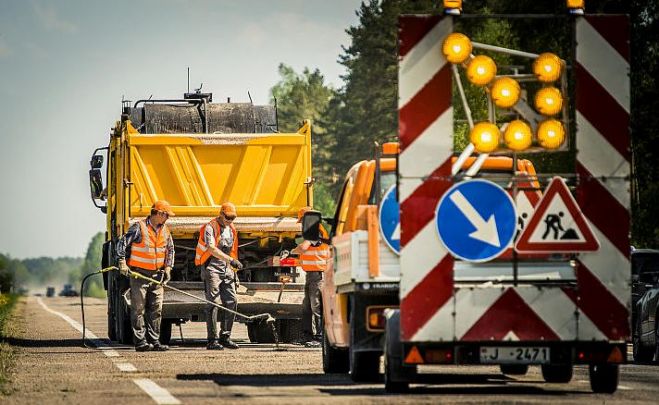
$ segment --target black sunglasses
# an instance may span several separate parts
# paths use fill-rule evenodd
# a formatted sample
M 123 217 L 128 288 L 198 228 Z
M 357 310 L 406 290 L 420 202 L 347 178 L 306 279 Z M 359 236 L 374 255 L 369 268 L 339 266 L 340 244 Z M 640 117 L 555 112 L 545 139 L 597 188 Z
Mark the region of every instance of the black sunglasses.
M 222 213 L 222 215 L 227 221 L 231 221 L 235 220 L 236 216 L 227 216 L 226 214 Z

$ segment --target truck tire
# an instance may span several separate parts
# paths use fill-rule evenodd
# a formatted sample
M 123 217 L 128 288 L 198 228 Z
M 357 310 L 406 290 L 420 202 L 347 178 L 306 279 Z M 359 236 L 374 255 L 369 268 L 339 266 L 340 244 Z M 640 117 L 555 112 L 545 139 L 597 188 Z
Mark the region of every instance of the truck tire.
M 277 321 L 278 330 L 280 341 L 280 343 L 288 343 L 301 341 L 303 337 L 302 324 L 301 319 L 282 319 Z
M 501 363 L 500 368 L 502 374 L 511 375 L 523 375 L 527 374 L 529 367 L 528 365 L 522 364 L 523 365 L 515 364 L 502 364 Z
M 545 382 L 552 383 L 567 383 L 571 381 L 573 376 L 573 366 L 570 364 L 564 365 L 560 365 L 542 364 L 541 369 L 542 375 Z
M 349 373 L 353 382 L 374 382 L 379 381 L 380 377 L 379 370 L 380 358 L 380 354 L 376 352 L 361 352 L 353 350 L 353 344 L 351 343 L 349 350 Z
M 396 310 L 388 318 L 386 322 L 385 337 L 384 362 L 384 375 L 385 391 L 389 393 L 395 393 L 406 392 L 409 388 L 409 383 L 416 375 L 417 371 L 416 366 L 407 366 L 403 364 L 402 353 L 402 346 L 400 340 L 400 311 Z
M 275 343 L 275 337 L 272 328 L 269 323 L 265 322 L 252 322 L 247 324 L 248 336 L 251 343 Z M 278 323 L 280 321 L 275 321 Z
M 606 363 L 604 364 L 591 364 L 589 367 L 589 378 L 592 391 L 596 393 L 613 393 L 617 390 L 619 379 L 619 364 L 610 364 Z
M 347 350 L 338 348 L 333 348 L 330 344 L 325 331 L 323 334 L 322 354 L 323 366 L 323 370 L 326 374 L 335 373 L 340 373 L 344 374 L 349 372 L 349 359 Z
M 115 297 L 113 293 L 114 289 L 114 278 L 111 274 L 108 275 L 107 312 L 107 329 L 108 337 L 110 341 L 117 341 L 116 318 L 116 310 Z
M 161 322 L 160 329 L 159 342 L 165 345 L 169 345 L 172 337 L 173 321 L 169 320 L 162 320 Z
M 641 364 L 645 364 L 651 362 L 653 358 L 653 352 L 651 348 L 644 347 L 641 342 L 640 338 L 641 334 L 640 320 L 637 320 L 634 331 L 633 336 L 633 357 L 635 362 Z
M 133 344 L 133 333 L 131 321 L 130 316 L 130 311 L 123 299 L 123 297 L 119 296 L 119 304 L 117 307 L 116 317 L 118 326 L 117 331 L 117 338 L 120 343 L 129 345 Z

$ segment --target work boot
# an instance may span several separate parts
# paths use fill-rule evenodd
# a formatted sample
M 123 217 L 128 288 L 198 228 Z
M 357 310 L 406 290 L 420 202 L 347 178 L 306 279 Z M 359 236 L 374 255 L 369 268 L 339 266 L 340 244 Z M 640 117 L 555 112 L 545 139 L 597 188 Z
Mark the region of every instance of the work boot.
M 220 343 L 225 347 L 229 349 L 237 349 L 240 347 L 228 337 L 223 337 L 222 339 L 221 337 Z
M 169 349 L 169 347 L 170 346 L 161 344 L 159 341 L 157 341 L 153 343 L 153 351 L 168 351 Z
M 207 345 L 207 350 L 223 350 L 224 348 L 221 344 L 216 341 L 210 341 Z
M 141 342 L 143 343 L 140 343 L 135 346 L 135 350 L 138 352 L 145 352 L 153 350 L 153 346 L 150 344 L 146 342 Z

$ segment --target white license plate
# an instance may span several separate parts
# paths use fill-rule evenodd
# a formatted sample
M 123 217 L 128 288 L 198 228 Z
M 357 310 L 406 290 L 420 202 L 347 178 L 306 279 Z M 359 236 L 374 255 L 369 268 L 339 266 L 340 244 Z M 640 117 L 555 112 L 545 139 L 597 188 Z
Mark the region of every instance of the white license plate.
M 550 349 L 547 347 L 481 347 L 480 352 L 480 362 L 486 364 L 545 364 L 549 363 L 550 357 Z

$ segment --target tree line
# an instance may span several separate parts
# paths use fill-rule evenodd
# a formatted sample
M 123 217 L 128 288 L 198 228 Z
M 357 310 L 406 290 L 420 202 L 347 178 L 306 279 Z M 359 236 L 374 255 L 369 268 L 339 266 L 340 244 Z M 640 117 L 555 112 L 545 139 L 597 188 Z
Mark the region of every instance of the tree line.
M 441 12 L 441 1 L 369 0 L 362 3 L 357 11 L 358 24 L 345 29 L 352 43 L 343 49 L 337 60 L 345 68 L 344 85 L 336 90 L 326 84 L 322 72 L 306 68 L 298 74 L 289 66 L 281 64 L 279 68 L 281 79 L 272 89 L 272 96 L 278 100 L 280 131 L 295 131 L 304 118 L 313 120 L 313 160 L 315 183 L 315 206 L 326 215 L 332 215 L 336 198 L 348 169 L 357 161 L 374 158 L 374 142 L 380 143 L 397 140 L 397 19 L 400 14 L 437 14 Z M 631 71 L 632 195 L 632 243 L 639 247 L 657 247 L 659 243 L 659 211 L 654 202 L 659 200 L 659 169 L 655 163 L 659 152 L 659 99 L 656 95 L 659 71 L 659 2 L 646 0 L 602 0 L 586 2 L 586 13 L 629 14 L 631 24 Z M 478 29 L 469 27 L 469 20 L 459 21 L 457 27 L 468 32 L 480 41 L 527 49 L 539 49 L 565 54 L 570 32 L 564 27 L 546 28 L 529 19 L 512 24 L 500 19 L 490 19 Z M 526 13 L 563 15 L 567 13 L 565 2 L 550 0 L 472 0 L 464 3 L 464 12 L 477 15 Z M 573 148 L 567 152 L 551 154 L 534 154 L 533 160 L 540 172 L 559 172 L 574 159 L 576 152 Z M 466 137 L 466 126 L 456 124 L 456 148 Z M 516 62 L 500 56 L 495 56 L 498 63 Z M 467 97 L 474 100 L 475 92 L 467 88 Z M 461 104 L 454 102 L 456 114 L 460 114 Z

